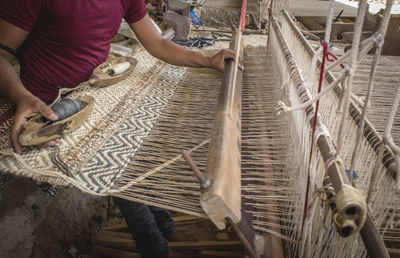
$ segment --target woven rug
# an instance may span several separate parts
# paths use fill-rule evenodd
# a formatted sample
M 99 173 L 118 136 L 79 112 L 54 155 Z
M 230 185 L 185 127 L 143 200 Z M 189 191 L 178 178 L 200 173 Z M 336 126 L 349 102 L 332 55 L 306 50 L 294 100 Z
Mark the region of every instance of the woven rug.
M 55 148 L 42 148 L 30 147 L 24 148 L 23 154 L 15 156 L 0 155 L 0 171 L 20 176 L 30 177 L 39 182 L 43 181 L 56 185 L 67 185 L 67 181 L 57 176 L 39 174 L 34 171 L 49 171 L 61 174 L 67 173 L 87 187 L 96 187 L 103 184 L 106 180 L 97 182 L 98 178 L 104 179 L 104 173 L 93 180 L 87 180 L 94 177 L 95 171 L 108 171 L 112 174 L 116 174 L 116 168 L 122 169 L 123 163 L 139 144 L 142 138 L 146 136 L 148 131 L 156 121 L 159 113 L 168 101 L 185 73 L 186 69 L 172 67 L 154 58 L 142 48 L 138 48 L 132 55 L 138 60 L 138 64 L 134 71 L 124 80 L 114 85 L 103 88 L 93 88 L 86 82 L 77 90 L 68 96 L 72 98 L 88 95 L 94 97 L 95 101 L 94 109 L 89 118 L 82 126 L 75 131 L 63 137 L 57 146 L 60 151 L 58 156 L 67 169 L 53 163 L 52 158 Z M 15 109 L 5 100 L 0 98 L 0 150 L 12 152 L 9 136 L 9 130 L 13 120 L 12 115 Z M 121 151 L 114 151 L 118 148 L 116 141 L 126 148 Z M 129 137 L 133 131 L 136 137 Z M 123 141 L 121 135 L 128 135 Z M 131 130 L 125 134 L 124 129 Z M 112 138 L 115 132 L 117 138 Z
M 147 94 L 138 107 L 134 109 L 132 114 L 120 127 L 88 163 L 78 176 L 79 181 L 83 182 L 92 190 L 99 193 L 106 192 L 113 187 L 117 179 L 125 169 L 128 164 L 131 157 L 135 155 L 144 139 L 146 138 L 157 121 L 160 115 L 169 102 L 184 76 L 186 72 L 186 68 L 169 66 L 161 76 L 156 86 Z

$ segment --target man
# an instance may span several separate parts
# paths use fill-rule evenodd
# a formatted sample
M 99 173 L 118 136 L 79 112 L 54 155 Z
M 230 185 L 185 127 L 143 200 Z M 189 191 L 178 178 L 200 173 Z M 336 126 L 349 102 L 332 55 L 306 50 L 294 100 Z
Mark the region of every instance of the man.
M 185 49 L 168 40 L 163 39 L 153 26 L 146 12 L 144 0 L 1 0 L 0 7 L 0 94 L 16 105 L 15 119 L 10 132 L 11 143 L 16 153 L 22 153 L 22 148 L 18 140 L 24 120 L 38 113 L 51 120 L 57 120 L 56 116 L 46 104 L 54 100 L 58 94 L 60 88 L 74 87 L 89 78 L 94 68 L 106 60 L 110 46 L 110 41 L 116 34 L 123 18 L 127 21 L 141 43 L 152 55 L 168 63 L 181 66 L 214 68 L 223 71 L 225 64 L 225 59 L 234 57 L 233 51 L 223 50 L 213 57 L 207 57 L 202 54 Z M 143 257 L 166 257 L 168 253 L 166 238 L 170 238 L 173 233 L 170 223 L 171 219 L 168 213 L 162 210 L 154 210 L 150 207 L 121 200 L 116 200 L 126 218 L 128 224 L 137 242 L 137 246 Z M 10 63 L 14 55 L 21 61 L 20 79 Z M 54 140 L 49 145 L 55 144 Z

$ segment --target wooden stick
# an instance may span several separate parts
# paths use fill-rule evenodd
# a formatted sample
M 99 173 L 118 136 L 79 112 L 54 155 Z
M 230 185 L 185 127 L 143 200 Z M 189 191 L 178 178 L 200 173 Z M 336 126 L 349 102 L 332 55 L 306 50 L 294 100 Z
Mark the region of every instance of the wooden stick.
M 104 255 L 105 257 L 126 258 L 140 258 L 141 256 L 140 254 L 126 251 L 118 250 L 119 249 L 110 248 L 102 246 L 95 245 L 93 248 L 94 253 L 101 255 Z
M 206 248 L 215 249 L 219 249 L 228 247 L 233 249 L 239 249 L 244 244 L 240 241 L 190 241 L 186 242 L 169 242 L 167 245 L 173 249 L 199 249 Z M 136 244 L 133 238 L 129 239 L 120 238 L 114 237 L 102 237 L 100 236 L 98 240 L 99 243 L 105 246 L 119 248 L 126 250 L 136 250 Z
M 234 223 L 231 218 L 227 217 L 226 219 L 228 222 L 232 227 L 239 238 L 242 242 L 248 252 L 250 256 L 254 258 L 257 257 L 257 256 L 252 244 L 250 242 L 246 237 L 238 225 L 239 224 Z
M 199 180 L 202 189 L 206 189 L 211 185 L 211 181 L 207 178 L 204 176 L 195 163 L 188 153 L 186 151 L 182 151 L 182 154 L 184 158 L 187 162 Z

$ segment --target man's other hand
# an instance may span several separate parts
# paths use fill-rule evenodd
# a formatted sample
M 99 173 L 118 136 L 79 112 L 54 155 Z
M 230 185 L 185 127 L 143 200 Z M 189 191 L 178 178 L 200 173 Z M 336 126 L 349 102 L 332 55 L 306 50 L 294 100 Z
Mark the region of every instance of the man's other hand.
M 11 140 L 12 145 L 16 153 L 22 153 L 22 147 L 19 141 L 19 136 L 22 130 L 22 127 L 25 122 L 27 118 L 40 114 L 46 118 L 50 120 L 57 120 L 57 116 L 54 113 L 51 108 L 38 98 L 33 96 L 31 96 L 22 100 L 17 104 L 17 109 L 15 115 L 14 122 L 11 128 L 10 134 Z M 57 141 L 52 141 L 46 144 L 49 145 L 54 145 Z
M 213 68 L 218 70 L 222 72 L 225 70 L 226 61 L 230 59 L 233 60 L 235 59 L 235 55 L 236 55 L 235 51 L 234 51 L 230 49 L 224 49 L 215 55 L 211 57 L 209 57 L 210 64 L 210 68 Z M 244 68 L 242 63 L 240 59 L 239 61 L 239 69 L 243 70 Z

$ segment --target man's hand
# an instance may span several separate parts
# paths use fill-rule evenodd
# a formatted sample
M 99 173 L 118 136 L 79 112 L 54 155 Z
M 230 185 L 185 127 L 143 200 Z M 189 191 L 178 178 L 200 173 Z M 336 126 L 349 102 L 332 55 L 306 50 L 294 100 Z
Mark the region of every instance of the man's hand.
M 230 59 L 234 60 L 236 55 L 235 51 L 234 51 L 230 49 L 224 49 L 215 55 L 211 57 L 209 57 L 210 63 L 210 68 L 213 68 L 218 70 L 222 72 L 224 71 L 226 63 L 226 61 Z M 243 66 L 241 60 L 239 60 L 239 69 L 243 70 Z
M 57 117 L 49 106 L 48 106 L 38 98 L 33 96 L 23 99 L 17 105 L 17 110 L 16 110 L 14 122 L 11 128 L 10 135 L 12 145 L 16 153 L 22 153 L 22 147 L 18 139 L 22 129 L 22 127 L 27 118 L 40 114 L 46 118 L 50 120 L 57 120 Z M 58 141 L 52 141 L 46 144 L 49 146 L 53 145 Z

